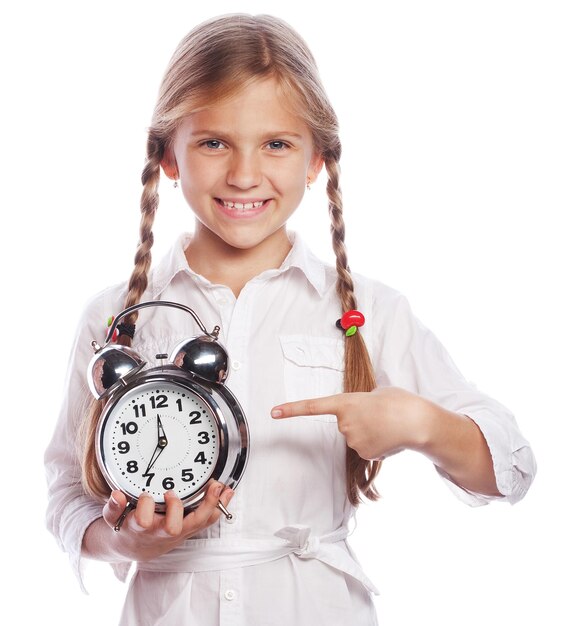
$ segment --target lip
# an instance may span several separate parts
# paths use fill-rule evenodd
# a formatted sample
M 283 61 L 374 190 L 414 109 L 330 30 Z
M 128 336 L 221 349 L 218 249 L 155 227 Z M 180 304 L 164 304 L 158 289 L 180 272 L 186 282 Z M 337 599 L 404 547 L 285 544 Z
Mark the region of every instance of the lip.
M 221 213 L 233 219 L 249 219 L 260 215 L 266 211 L 272 199 L 254 198 L 215 198 L 213 199 L 217 208 L 219 209 Z M 226 206 L 222 202 L 227 202 L 243 204 L 247 204 L 257 202 L 264 202 L 260 207 L 248 209 L 238 209 Z

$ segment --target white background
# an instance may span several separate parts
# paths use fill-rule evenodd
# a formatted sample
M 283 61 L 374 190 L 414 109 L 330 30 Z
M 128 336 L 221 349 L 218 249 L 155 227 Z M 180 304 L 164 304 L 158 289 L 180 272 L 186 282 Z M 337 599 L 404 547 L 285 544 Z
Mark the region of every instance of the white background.
M 562 308 L 560 298 L 561 126 L 562 12 L 558 1 L 443 0 L 355 3 L 246 1 L 201 3 L 172 1 L 22 2 L 2 8 L 0 38 L 2 70 L 2 257 L 4 381 L 2 560 L 8 579 L 2 613 L 16 612 L 10 623 L 35 623 L 38 608 L 44 624 L 116 624 L 124 590 L 105 565 L 93 562 L 88 571 L 89 597 L 81 593 L 66 560 L 44 528 L 45 490 L 41 458 L 56 419 L 71 338 L 84 302 L 101 287 L 128 278 L 136 242 L 145 136 L 160 78 L 176 44 L 192 26 L 211 16 L 233 11 L 266 12 L 285 18 L 309 41 L 341 123 L 343 187 L 351 267 L 404 291 L 418 316 L 440 337 L 467 378 L 511 408 L 538 456 L 539 474 L 526 499 L 514 507 L 502 503 L 474 510 L 456 501 L 424 458 L 406 453 L 386 461 L 378 483 L 384 499 L 361 509 L 358 528 L 350 540 L 365 568 L 383 593 L 376 602 L 382 626 L 559 625 L 560 531 L 558 441 L 562 435 L 559 395 Z M 294 222 L 321 257 L 332 259 L 322 182 L 309 193 Z M 188 208 L 166 180 L 156 227 L 155 259 L 192 223 Z

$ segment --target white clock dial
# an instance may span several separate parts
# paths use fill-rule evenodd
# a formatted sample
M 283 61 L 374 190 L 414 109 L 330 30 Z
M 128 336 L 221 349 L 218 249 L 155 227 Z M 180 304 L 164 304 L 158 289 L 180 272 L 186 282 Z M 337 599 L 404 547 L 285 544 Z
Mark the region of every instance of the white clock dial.
M 171 381 L 150 381 L 139 385 L 126 392 L 115 404 L 103 422 L 99 433 L 102 462 L 108 481 L 136 499 L 144 492 L 151 494 L 157 503 L 163 503 L 165 491 L 173 490 L 182 500 L 201 489 L 213 474 L 220 454 L 220 432 L 211 407 L 203 398 L 186 387 Z

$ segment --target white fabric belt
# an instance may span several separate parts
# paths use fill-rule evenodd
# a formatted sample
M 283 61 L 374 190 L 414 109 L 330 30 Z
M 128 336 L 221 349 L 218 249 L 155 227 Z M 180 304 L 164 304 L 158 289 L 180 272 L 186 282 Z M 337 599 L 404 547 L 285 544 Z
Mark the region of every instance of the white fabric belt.
M 137 570 L 179 572 L 197 572 L 230 569 L 262 564 L 293 554 L 303 559 L 316 559 L 334 568 L 351 576 L 363 584 L 368 591 L 378 594 L 377 589 L 365 574 L 357 562 L 351 555 L 346 544 L 340 545 L 348 535 L 348 529 L 343 526 L 332 532 L 321 536 L 311 535 L 311 528 L 303 525 L 286 526 L 274 534 L 280 539 L 246 539 L 233 537 L 187 540 L 183 546 L 151 561 L 137 563 Z

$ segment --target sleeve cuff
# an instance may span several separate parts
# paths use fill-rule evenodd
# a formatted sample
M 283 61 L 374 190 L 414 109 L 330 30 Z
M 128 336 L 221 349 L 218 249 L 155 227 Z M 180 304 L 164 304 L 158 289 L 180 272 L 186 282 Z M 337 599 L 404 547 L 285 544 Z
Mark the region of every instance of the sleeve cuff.
M 76 576 L 82 591 L 87 594 L 88 592 L 84 581 L 85 567 L 87 560 L 82 555 L 82 543 L 84 535 L 89 525 L 102 516 L 103 505 L 94 502 L 85 496 L 81 496 L 69 504 L 61 523 L 61 536 L 65 536 L 64 544 L 68 553 L 71 566 Z M 115 575 L 121 582 L 125 581 L 131 566 L 131 562 L 121 562 L 119 563 L 110 563 Z
M 467 416 L 478 426 L 486 441 L 491 454 L 497 487 L 502 496 L 491 496 L 472 492 L 456 484 L 448 474 L 440 468 L 436 467 L 437 472 L 446 480 L 446 484 L 459 499 L 470 506 L 481 506 L 497 500 L 504 501 L 514 504 L 523 498 L 527 492 L 533 480 L 536 470 L 536 461 L 528 443 L 516 430 L 511 432 L 512 437 L 508 436 L 501 422 L 486 409 L 472 409 Z M 511 440 L 514 435 L 517 441 Z
M 72 531 L 75 537 L 71 544 L 67 544 L 67 549 L 69 556 L 69 560 L 73 571 L 77 578 L 81 589 L 84 593 L 89 594 L 84 584 L 85 564 L 85 560 L 82 556 L 82 552 L 81 548 L 84 535 L 90 524 L 101 517 L 101 510 L 91 510 L 86 511 L 81 511 L 82 518 L 79 525 Z M 65 520 L 60 523 L 64 524 Z

